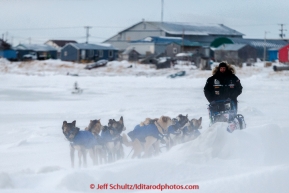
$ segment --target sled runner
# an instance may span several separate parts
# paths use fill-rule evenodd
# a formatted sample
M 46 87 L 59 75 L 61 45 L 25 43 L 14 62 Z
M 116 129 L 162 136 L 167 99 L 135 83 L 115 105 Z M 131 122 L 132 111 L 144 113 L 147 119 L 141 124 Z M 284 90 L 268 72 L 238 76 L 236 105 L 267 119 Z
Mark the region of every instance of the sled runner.
M 244 116 L 240 114 L 237 114 L 237 111 L 233 101 L 229 100 L 219 100 L 221 101 L 217 101 L 213 104 L 209 104 L 208 107 L 209 114 L 210 120 L 210 125 L 212 125 L 217 122 L 227 122 L 228 124 L 227 132 L 232 132 L 237 129 L 244 129 L 246 128 L 246 124 L 244 118 Z
M 72 91 L 72 94 L 82 94 L 83 90 L 84 89 L 79 89 Z

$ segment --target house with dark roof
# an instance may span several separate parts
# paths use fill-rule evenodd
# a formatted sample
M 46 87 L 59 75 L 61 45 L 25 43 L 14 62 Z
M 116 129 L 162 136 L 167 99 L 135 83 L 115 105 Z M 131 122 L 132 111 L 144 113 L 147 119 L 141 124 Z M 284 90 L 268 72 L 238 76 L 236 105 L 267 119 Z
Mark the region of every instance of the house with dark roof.
M 223 44 L 217 48 L 215 48 L 214 53 L 214 57 L 216 62 L 219 62 L 226 61 L 231 64 L 237 65 L 241 65 L 243 63 L 248 61 L 248 59 L 256 61 L 257 56 L 257 52 L 255 48 L 250 45 L 246 44 Z
M 58 54 L 58 58 L 60 58 L 61 49 L 67 44 L 70 43 L 77 43 L 76 41 L 72 40 L 48 40 L 48 41 L 43 44 L 45 44 L 53 47 L 57 50 Z
M 37 57 L 38 60 L 53 59 L 57 59 L 57 50 L 51 46 L 43 44 L 20 44 L 15 47 L 14 48 L 15 51 L 16 49 L 18 61 L 19 60 L 23 60 L 23 56 L 27 54 L 36 53 Z
M 210 46 L 215 48 L 218 47 L 223 44 L 246 44 L 251 46 L 255 48 L 257 52 L 257 58 L 262 59 L 264 59 L 264 55 L 266 57 L 265 60 L 268 60 L 270 56 L 268 55 L 270 55 L 268 51 L 269 50 L 277 49 L 277 50 L 284 46 L 288 44 L 289 43 L 285 40 L 281 39 L 265 39 L 267 40 L 261 39 L 250 39 L 236 38 L 220 37 L 222 38 L 217 38 L 213 41 L 212 42 Z M 265 51 L 265 55 L 264 53 Z
M 101 59 L 105 59 L 110 61 L 114 60 L 118 58 L 118 50 L 110 45 L 106 44 L 97 44 L 77 43 L 67 43 L 61 50 L 60 59 L 64 61 L 70 61 L 79 62 L 86 61 L 84 62 L 91 61 L 96 61 Z
M 210 24 L 192 23 L 170 22 L 160 22 L 144 21 L 144 20 L 131 26 L 121 31 L 117 34 L 103 42 L 105 43 L 109 43 L 120 50 L 125 50 L 129 45 L 131 41 L 142 39 L 151 36 L 176 37 L 180 37 L 184 39 L 188 40 L 192 42 L 198 42 L 204 46 L 209 46 L 214 39 L 218 37 L 237 37 L 242 38 L 243 34 L 222 24 Z
M 138 61 L 139 57 L 140 59 L 140 54 L 136 51 L 134 47 L 127 49 L 123 52 L 121 54 L 121 56 L 120 54 L 122 60 L 133 61 Z

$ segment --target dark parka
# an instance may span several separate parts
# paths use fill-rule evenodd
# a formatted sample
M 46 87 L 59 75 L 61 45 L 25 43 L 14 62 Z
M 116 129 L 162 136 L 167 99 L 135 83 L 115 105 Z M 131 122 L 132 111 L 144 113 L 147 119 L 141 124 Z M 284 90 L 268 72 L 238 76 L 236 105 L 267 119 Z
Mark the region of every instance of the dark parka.
M 236 105 L 237 103 L 237 98 L 242 92 L 242 86 L 239 79 L 238 78 L 235 74 L 235 70 L 231 65 L 227 64 L 226 70 L 224 73 L 220 72 L 219 67 L 218 65 L 213 71 L 213 76 L 207 79 L 206 85 L 205 85 L 204 89 L 204 93 L 208 101 L 211 103 L 212 101 L 225 100 L 229 98 L 235 102 Z

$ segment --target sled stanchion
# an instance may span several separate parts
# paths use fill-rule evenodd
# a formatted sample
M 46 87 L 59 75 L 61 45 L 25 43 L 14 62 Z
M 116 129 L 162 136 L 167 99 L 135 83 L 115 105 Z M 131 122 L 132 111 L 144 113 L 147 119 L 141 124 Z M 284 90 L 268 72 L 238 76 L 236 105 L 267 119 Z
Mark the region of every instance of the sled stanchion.
M 240 114 L 237 114 L 237 110 L 234 101 L 230 100 L 219 100 L 221 101 L 217 101 L 213 104 L 209 104 L 208 106 L 210 122 L 210 126 L 217 122 L 224 122 L 228 123 L 228 126 L 227 131 L 231 133 L 235 130 L 240 130 L 246 128 L 246 124 L 244 118 L 245 117 Z

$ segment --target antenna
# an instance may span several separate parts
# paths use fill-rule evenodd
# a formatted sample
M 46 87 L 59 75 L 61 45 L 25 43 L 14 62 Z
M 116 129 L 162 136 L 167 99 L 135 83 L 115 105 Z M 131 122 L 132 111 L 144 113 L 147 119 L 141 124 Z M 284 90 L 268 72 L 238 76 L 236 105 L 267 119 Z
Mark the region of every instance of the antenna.
M 163 23 L 163 12 L 164 0 L 161 0 L 161 23 Z
M 266 34 L 271 32 L 267 31 L 265 31 L 264 42 L 264 51 L 263 60 L 265 63 L 266 59 Z
M 285 33 L 284 35 L 283 31 L 288 31 L 285 29 L 283 29 L 284 24 L 277 24 L 281 26 L 281 28 L 282 29 L 278 30 L 282 32 L 278 35 L 283 39 L 285 37 Z
M 8 30 L 6 33 L 6 40 L 5 40 L 7 43 L 8 39 Z
M 184 35 L 185 29 L 183 27 L 182 34 L 182 52 L 184 52 Z
M 89 29 L 93 27 L 87 26 L 83 27 L 86 28 L 86 43 L 88 43 L 88 37 L 90 36 L 89 33 Z

